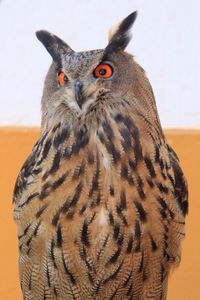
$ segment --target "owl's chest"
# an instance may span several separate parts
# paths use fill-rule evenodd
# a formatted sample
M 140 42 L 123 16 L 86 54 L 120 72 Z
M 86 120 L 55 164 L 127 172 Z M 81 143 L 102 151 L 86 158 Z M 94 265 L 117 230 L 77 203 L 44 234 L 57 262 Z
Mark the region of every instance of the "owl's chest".
M 39 245 L 49 249 L 49 243 L 66 243 L 73 240 L 74 245 L 91 244 L 98 249 L 108 235 L 109 239 L 114 238 L 115 243 L 120 243 L 123 239 L 127 248 L 129 235 L 142 235 L 147 225 L 145 216 L 149 215 L 148 226 L 152 226 L 154 217 L 160 218 L 159 214 L 153 213 L 158 211 L 157 207 L 156 192 L 159 196 L 159 186 L 163 187 L 164 177 L 160 176 L 161 170 L 158 164 L 156 165 L 150 155 L 153 151 L 150 143 L 148 149 L 139 134 L 138 130 L 130 120 L 119 115 L 114 121 L 121 124 L 117 128 L 114 123 L 105 122 L 98 129 L 89 133 L 85 127 L 81 128 L 76 134 L 65 129 L 50 138 L 46 136 L 38 145 L 24 168 L 26 179 L 21 185 L 21 196 L 17 204 L 16 217 L 20 230 L 20 235 L 27 236 L 26 240 L 31 238 L 31 242 L 24 244 L 27 251 L 35 241 L 40 241 Z
M 87 247 L 91 246 L 93 256 L 97 257 L 107 243 L 110 244 L 108 248 L 117 247 L 118 244 L 124 243 L 124 248 L 128 248 L 129 237 L 135 235 L 135 231 L 139 230 L 141 236 L 145 233 L 146 223 L 139 220 L 145 220 L 146 213 L 150 213 L 149 209 L 152 205 L 156 205 L 151 184 L 146 180 L 148 173 L 144 160 L 136 161 L 134 151 L 129 151 L 127 155 L 123 154 L 115 147 L 111 148 L 110 152 L 102 145 L 88 145 L 88 146 L 74 156 L 68 157 L 67 154 L 70 150 L 66 148 L 59 152 L 55 151 L 52 155 L 46 158 L 41 168 L 41 172 L 35 175 L 30 175 L 26 189 L 18 205 L 18 210 L 17 221 L 19 225 L 23 252 L 32 251 L 50 251 L 52 245 L 61 245 L 67 249 L 75 249 L 80 252 L 81 247 Z M 148 202 L 144 202 L 148 196 Z
M 152 252 L 163 244 L 164 230 L 163 232 L 161 209 L 159 201 L 163 192 L 166 202 L 170 205 L 172 199 L 170 189 L 166 184 L 167 169 L 162 169 L 153 161 L 152 148 L 147 152 L 136 132 L 121 130 L 120 136 L 125 138 L 118 138 L 117 134 L 108 129 L 107 133 L 100 131 L 88 141 L 87 136 L 81 135 L 75 139 L 69 137 L 64 144 L 55 139 L 51 143 L 45 142 L 43 147 L 34 153 L 34 159 L 28 161 L 24 172 L 27 177 L 20 189 L 21 195 L 16 207 L 16 217 L 19 228 L 19 244 L 22 270 L 27 266 L 22 262 L 28 262 L 32 265 L 41 265 L 41 274 L 46 274 L 46 263 L 50 271 L 50 276 L 55 281 L 58 275 L 70 276 L 73 285 L 75 279 L 82 290 L 82 283 L 87 281 L 91 295 L 97 283 L 111 281 L 118 276 L 120 282 L 126 281 L 126 275 L 136 271 L 138 275 L 147 261 L 147 257 L 143 257 L 143 253 Z M 163 225 L 168 224 L 170 215 L 166 205 L 165 210 L 166 215 Z

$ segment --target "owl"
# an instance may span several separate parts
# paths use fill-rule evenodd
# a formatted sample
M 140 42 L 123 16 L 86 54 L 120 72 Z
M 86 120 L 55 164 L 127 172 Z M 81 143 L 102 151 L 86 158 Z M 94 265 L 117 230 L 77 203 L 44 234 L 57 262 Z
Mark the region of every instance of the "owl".
M 85 300 L 132 299 L 136 300 L 155 299 L 166 299 L 168 278 L 171 269 L 180 263 L 180 245 L 184 235 L 185 217 L 188 211 L 188 197 L 187 184 L 175 153 L 166 141 L 160 123 L 152 89 L 143 69 L 125 49 L 130 40 L 130 29 L 136 18 L 137 13 L 133 12 L 110 31 L 108 44 L 104 49 L 80 52 L 76 52 L 60 38 L 46 31 L 38 31 L 36 35 L 52 57 L 52 63 L 46 77 L 42 99 L 42 116 L 40 137 L 19 173 L 14 190 L 14 218 L 18 227 L 20 280 L 24 300 L 62 300 L 81 299 Z

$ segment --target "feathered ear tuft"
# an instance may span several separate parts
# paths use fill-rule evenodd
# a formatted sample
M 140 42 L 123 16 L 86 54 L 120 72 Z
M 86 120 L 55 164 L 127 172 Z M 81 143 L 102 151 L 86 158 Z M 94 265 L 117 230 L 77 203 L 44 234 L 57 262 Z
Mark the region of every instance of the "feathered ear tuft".
M 105 55 L 122 49 L 123 50 L 125 49 L 129 42 L 131 38 L 130 29 L 132 26 L 137 16 L 137 11 L 136 11 L 132 13 L 124 19 L 113 28 L 110 29 L 108 37 L 109 39 L 109 43 L 106 48 L 105 51 Z
M 63 54 L 70 53 L 74 52 L 66 43 L 55 35 L 47 31 L 43 30 L 35 32 L 38 39 L 45 47 L 52 57 L 55 62 L 60 62 L 62 53 Z

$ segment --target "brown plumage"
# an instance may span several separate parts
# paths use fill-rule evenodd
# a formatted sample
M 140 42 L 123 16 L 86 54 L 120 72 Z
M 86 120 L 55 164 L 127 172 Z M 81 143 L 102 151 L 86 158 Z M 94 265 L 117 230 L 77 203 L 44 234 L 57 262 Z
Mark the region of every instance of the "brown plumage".
M 137 13 L 133 13 L 120 23 L 110 36 L 109 44 L 105 49 L 77 53 L 57 37 L 45 31 L 36 33 L 39 39 L 45 46 L 53 58 L 53 62 L 47 75 L 42 101 L 42 121 L 41 136 L 21 170 L 16 183 L 14 194 L 15 211 L 14 216 L 19 232 L 19 254 L 20 277 L 24 300 L 56 299 L 60 300 L 69 299 L 132 299 L 136 300 L 153 299 L 166 299 L 167 282 L 170 269 L 180 262 L 180 243 L 184 236 L 184 222 L 187 211 L 187 186 L 176 155 L 166 142 L 160 124 L 151 86 L 143 70 L 124 49 L 129 41 L 128 31 L 135 19 Z M 107 70 L 103 68 L 97 78 L 95 70 L 102 62 L 112 68 L 113 75 L 105 79 Z

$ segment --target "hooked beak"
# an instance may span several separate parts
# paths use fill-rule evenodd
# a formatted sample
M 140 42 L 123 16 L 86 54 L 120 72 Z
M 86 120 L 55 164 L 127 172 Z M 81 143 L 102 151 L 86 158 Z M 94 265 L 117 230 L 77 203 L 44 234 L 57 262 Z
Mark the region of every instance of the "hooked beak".
M 83 85 L 80 80 L 76 80 L 74 88 L 74 91 L 75 99 L 80 108 L 82 108 L 83 100 L 83 96 L 82 89 Z

